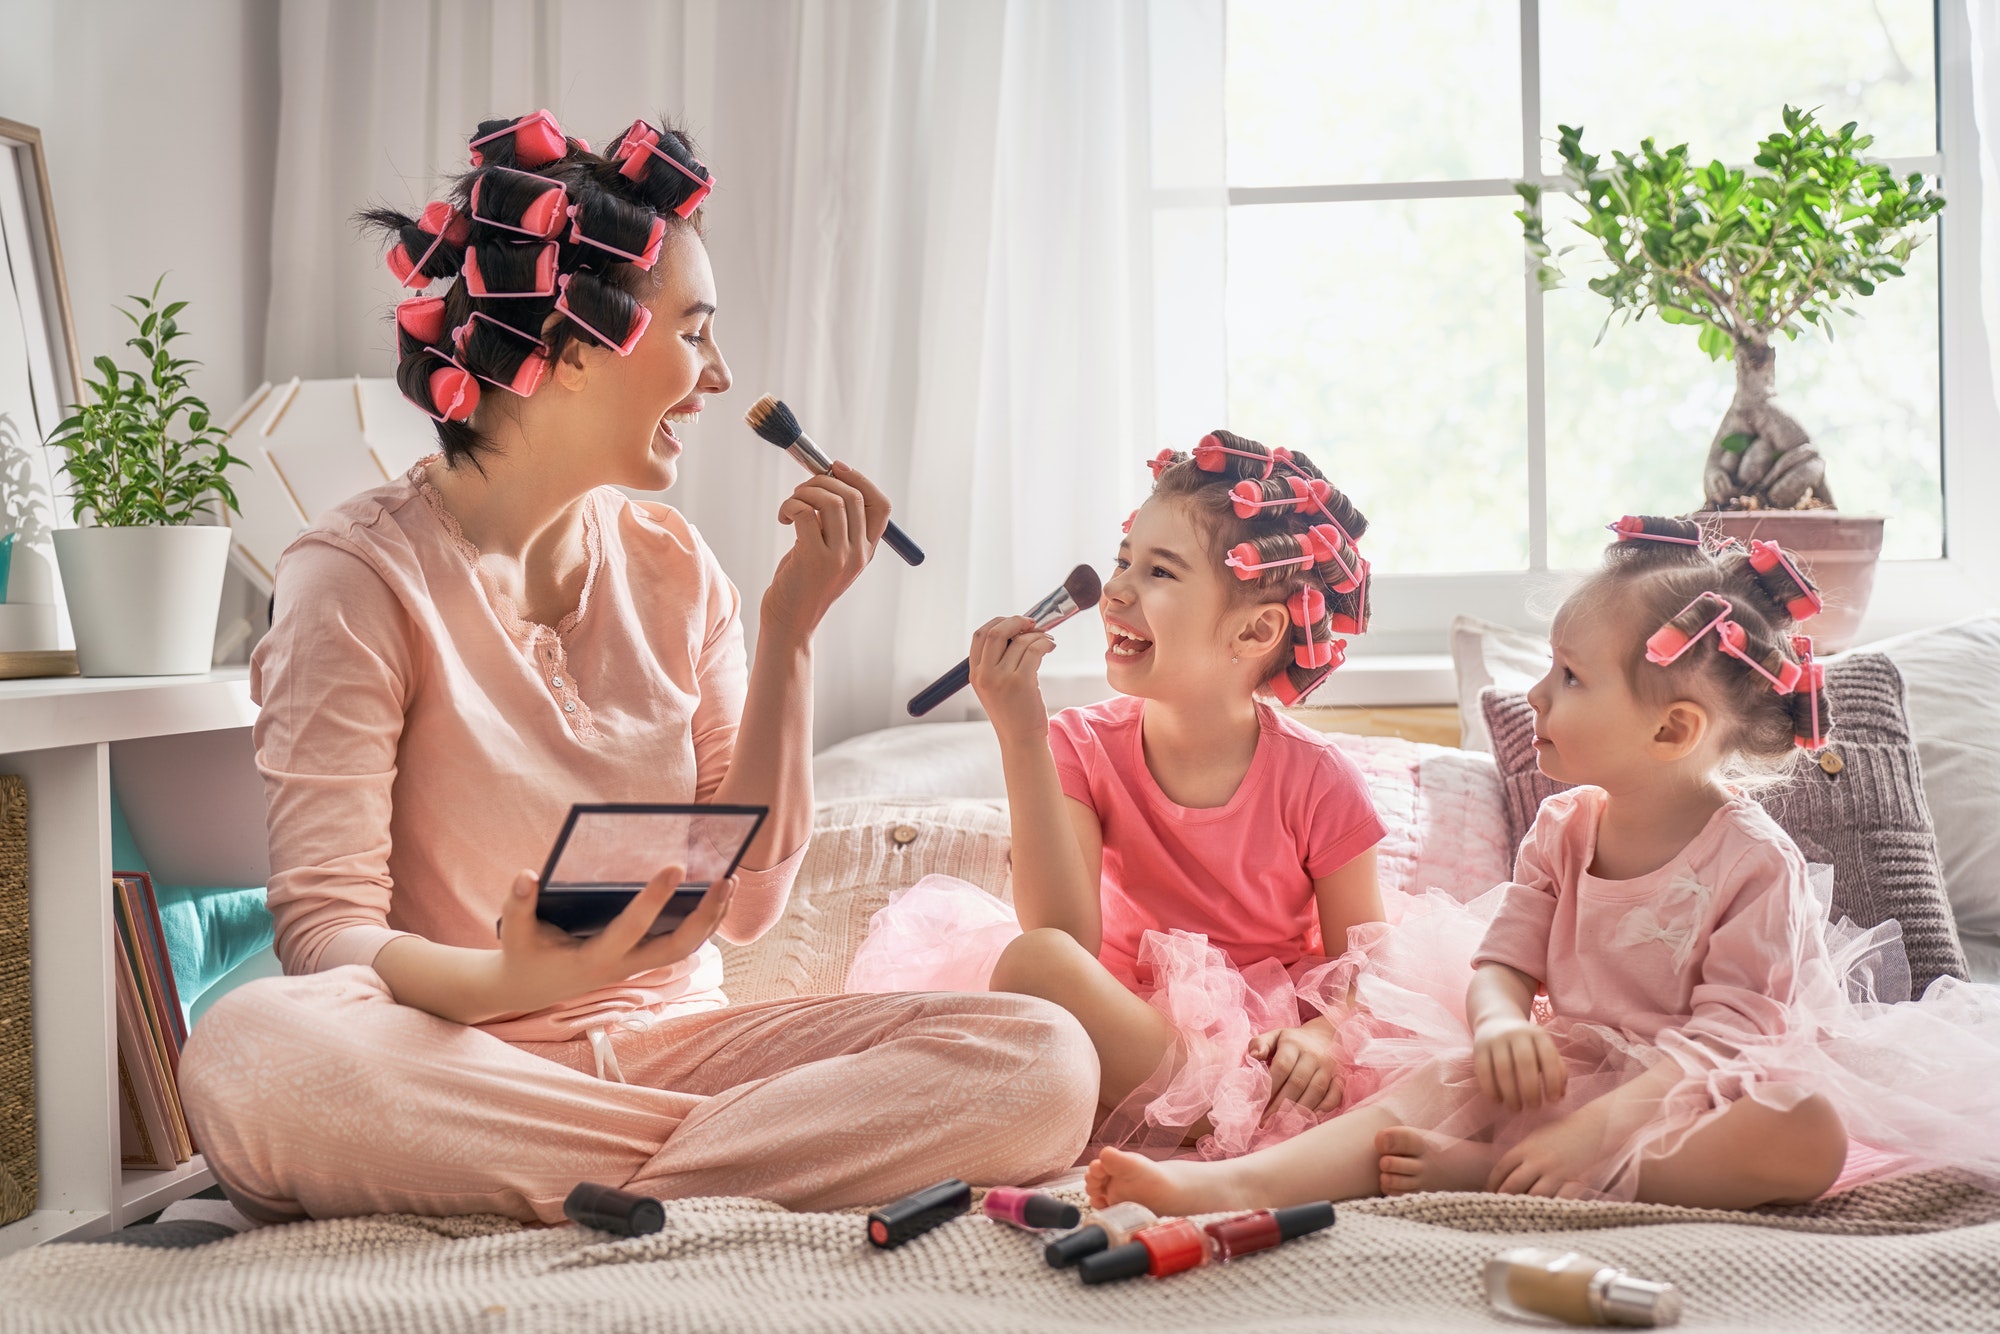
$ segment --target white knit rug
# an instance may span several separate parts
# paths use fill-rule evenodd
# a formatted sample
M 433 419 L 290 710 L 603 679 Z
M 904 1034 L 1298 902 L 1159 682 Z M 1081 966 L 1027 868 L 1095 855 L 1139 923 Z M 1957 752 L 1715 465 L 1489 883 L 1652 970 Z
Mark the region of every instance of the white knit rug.
M 1556 1243 L 1682 1286 L 1687 1305 L 1682 1328 L 1710 1330 L 1960 1330 L 2000 1328 L 2000 1198 L 1941 1174 L 1879 1183 L 1811 1208 L 1746 1216 L 1639 1206 L 1439 1194 L 1343 1206 L 1335 1228 L 1228 1266 L 1092 1289 L 1044 1264 L 1037 1239 L 973 1215 L 886 1254 L 866 1246 L 857 1214 L 793 1214 L 755 1200 L 703 1199 L 668 1203 L 666 1230 L 646 1239 L 620 1240 L 574 1228 L 528 1229 L 497 1219 L 368 1218 L 265 1228 L 189 1250 L 110 1244 L 45 1246 L 0 1262 L 0 1330 L 261 1331 L 864 1331 L 951 1332 L 1254 1330 L 1433 1331 L 1514 1327 L 1488 1311 L 1478 1282 L 1482 1261 L 1505 1244 Z

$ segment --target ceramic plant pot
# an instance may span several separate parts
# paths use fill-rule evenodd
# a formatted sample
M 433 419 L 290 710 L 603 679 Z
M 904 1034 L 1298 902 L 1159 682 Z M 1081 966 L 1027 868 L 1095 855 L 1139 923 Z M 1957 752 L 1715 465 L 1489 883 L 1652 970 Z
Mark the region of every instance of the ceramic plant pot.
M 1825 610 L 1802 624 L 1801 632 L 1813 636 L 1816 655 L 1842 651 L 1854 641 L 1868 605 L 1882 543 L 1885 519 L 1881 516 L 1851 514 L 1835 510 L 1775 511 L 1701 512 L 1691 518 L 1746 543 L 1753 539 L 1778 542 L 1805 570 L 1819 586 Z
M 89 676 L 136 676 L 204 673 L 209 670 L 231 533 L 221 525 L 64 528 L 53 535 L 82 674 Z

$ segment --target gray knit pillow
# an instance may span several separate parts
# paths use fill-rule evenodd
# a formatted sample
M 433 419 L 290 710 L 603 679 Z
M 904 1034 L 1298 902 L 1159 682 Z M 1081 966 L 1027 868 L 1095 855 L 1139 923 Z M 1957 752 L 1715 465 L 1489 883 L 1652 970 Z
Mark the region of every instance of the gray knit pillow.
M 1907 720 L 1902 677 L 1887 656 L 1857 652 L 1828 664 L 1828 692 L 1835 721 L 1832 751 L 1843 763 L 1838 774 L 1802 763 L 1794 780 L 1760 793 L 1760 801 L 1798 845 L 1808 861 L 1834 866 L 1834 918 L 1845 916 L 1866 928 L 1892 917 L 1900 922 L 1915 995 L 1940 976 L 1967 977 L 1966 962 L 1944 887 L 1932 821 Z M 1543 799 L 1567 787 L 1540 773 L 1533 747 L 1533 714 L 1523 694 L 1488 688 L 1480 697 L 1500 773 L 1510 836 L 1517 848 Z

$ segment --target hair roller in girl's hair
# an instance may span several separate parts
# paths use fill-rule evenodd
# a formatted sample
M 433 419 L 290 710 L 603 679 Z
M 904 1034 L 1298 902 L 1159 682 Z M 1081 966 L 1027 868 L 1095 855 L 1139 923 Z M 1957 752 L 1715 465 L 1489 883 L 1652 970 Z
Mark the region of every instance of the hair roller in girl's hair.
M 1828 718 L 1824 705 L 1825 667 L 1813 658 L 1813 645 L 1810 637 L 1801 635 L 1792 638 L 1792 650 L 1799 660 L 1800 673 L 1793 700 L 1795 743 L 1798 747 L 1816 751 L 1824 749 L 1827 743 Z
M 564 185 L 532 173 L 493 166 L 481 172 L 473 181 L 468 200 L 472 221 L 539 240 L 550 240 L 560 232 L 569 202 Z
M 1292 512 L 1309 507 L 1325 511 L 1333 487 L 1324 479 L 1293 473 L 1286 476 L 1261 480 L 1245 479 L 1236 483 L 1230 491 L 1233 510 L 1238 517 L 1248 519 L 1265 510 Z
M 427 371 L 419 369 L 420 382 L 430 401 L 426 403 L 409 389 L 405 390 L 406 396 L 435 421 L 465 421 L 472 416 L 478 405 L 480 394 L 477 380 L 460 364 L 445 353 L 434 348 L 427 348 L 423 351 L 440 363 Z
M 1276 451 L 1218 430 L 1205 436 L 1194 447 L 1193 457 L 1198 467 L 1207 472 L 1222 472 L 1232 469 L 1231 459 L 1243 460 L 1234 466 L 1235 470 L 1259 480 L 1269 477 L 1274 465 Z
M 398 330 L 400 355 L 412 355 L 420 347 L 433 346 L 445 341 L 445 303 L 443 297 L 419 296 L 406 299 L 395 306 L 395 322 Z
M 1687 519 L 1668 517 L 1626 515 L 1606 527 L 1620 541 L 1646 540 L 1699 547 L 1703 542 L 1703 531 L 1699 525 Z
M 1751 540 L 1749 563 L 1762 589 L 1796 621 L 1804 621 L 1821 612 L 1824 603 L 1816 588 L 1777 543 Z
M 415 259 L 410 258 L 409 243 L 400 240 L 392 246 L 385 257 L 387 266 L 403 286 L 421 289 L 433 279 L 445 275 L 434 271 L 432 260 L 443 246 L 461 247 L 469 236 L 469 222 L 449 204 L 442 201 L 431 201 L 415 221 L 416 229 L 431 238 Z M 410 221 L 401 215 L 390 213 L 384 216 L 398 218 L 406 228 Z
M 1293 626 L 1309 628 L 1318 623 L 1326 614 L 1326 600 L 1321 591 L 1308 585 L 1295 592 L 1288 600 L 1287 606 Z
M 470 144 L 470 160 L 474 166 L 484 166 L 489 155 L 501 164 L 532 168 L 544 166 L 565 156 L 568 146 L 561 127 L 551 112 L 542 109 L 528 115 L 506 122 L 483 121 Z
M 1136 509 L 1128 514 L 1121 524 L 1121 533 L 1129 535 L 1138 512 Z
M 1787 658 L 1780 649 L 1773 647 L 1760 659 L 1749 651 L 1746 633 L 1740 624 L 1732 620 L 1725 620 L 1716 626 L 1717 646 L 1720 651 L 1738 660 L 1769 682 L 1776 694 L 1785 695 L 1793 692 L 1802 674 L 1801 665 Z
M 1713 591 L 1701 593 L 1646 640 L 1645 653 L 1648 662 L 1663 666 L 1673 663 L 1698 639 L 1727 620 L 1733 610 L 1732 604 Z
M 1166 470 L 1182 461 L 1186 456 L 1174 450 L 1163 448 L 1154 458 L 1148 461 L 1148 466 L 1156 482 Z

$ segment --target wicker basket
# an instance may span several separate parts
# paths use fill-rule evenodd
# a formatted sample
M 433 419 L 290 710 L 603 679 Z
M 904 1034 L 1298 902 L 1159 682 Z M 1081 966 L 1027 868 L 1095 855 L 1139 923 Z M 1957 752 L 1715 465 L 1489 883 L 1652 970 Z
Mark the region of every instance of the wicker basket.
M 30 955 L 26 784 L 17 776 L 0 775 L 0 1226 L 33 1212 L 38 1192 L 35 1110 L 33 1033 L 30 1006 Z

